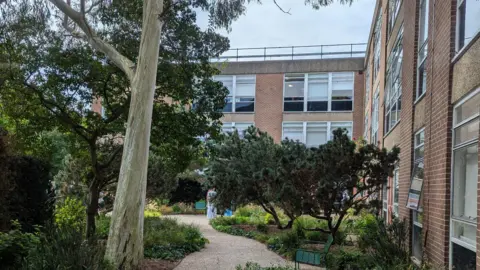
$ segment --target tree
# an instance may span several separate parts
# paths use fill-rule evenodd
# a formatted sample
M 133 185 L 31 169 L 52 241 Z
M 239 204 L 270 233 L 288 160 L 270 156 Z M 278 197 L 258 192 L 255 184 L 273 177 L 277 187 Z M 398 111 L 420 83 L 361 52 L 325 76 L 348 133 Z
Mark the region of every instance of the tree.
M 398 162 L 399 148 L 395 147 L 390 151 L 380 149 L 375 145 L 362 143 L 358 145 L 349 138 L 345 129 L 338 129 L 333 132 L 334 139 L 314 149 L 313 160 L 306 163 L 310 176 L 305 178 L 304 183 L 308 188 L 301 199 L 304 209 L 304 213 L 321 220 L 326 220 L 329 229 L 311 228 L 310 230 L 320 231 L 331 234 L 334 238 L 348 210 L 352 209 L 357 213 L 362 209 L 379 205 L 375 200 L 369 200 L 371 195 L 379 193 L 393 171 L 396 162 Z

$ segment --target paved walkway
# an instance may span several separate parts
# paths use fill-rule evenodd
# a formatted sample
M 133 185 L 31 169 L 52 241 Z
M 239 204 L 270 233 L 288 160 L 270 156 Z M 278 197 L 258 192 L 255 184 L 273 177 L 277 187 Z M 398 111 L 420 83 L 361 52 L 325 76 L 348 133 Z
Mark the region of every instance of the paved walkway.
M 283 265 L 293 265 L 293 262 L 288 262 L 273 252 L 267 249 L 265 245 L 254 240 L 246 238 L 222 233 L 215 230 L 210 226 L 205 216 L 194 216 L 183 215 L 175 217 L 180 221 L 189 224 L 194 224 L 198 226 L 203 234 L 210 242 L 202 251 L 188 255 L 174 270 L 232 270 L 238 265 L 244 265 L 249 261 L 258 263 L 262 266 Z M 321 269 L 316 267 L 303 266 L 300 269 Z

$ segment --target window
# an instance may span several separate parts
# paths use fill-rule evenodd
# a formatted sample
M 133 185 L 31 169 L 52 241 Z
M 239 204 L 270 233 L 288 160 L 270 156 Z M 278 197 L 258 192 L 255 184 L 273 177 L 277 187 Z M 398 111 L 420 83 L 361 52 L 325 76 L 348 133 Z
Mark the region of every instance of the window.
M 377 86 L 376 92 L 375 90 L 372 108 L 373 109 L 372 114 L 372 120 L 371 139 L 370 143 L 377 144 L 378 142 L 378 134 L 379 122 L 378 124 L 379 118 L 379 89 Z
M 393 215 L 396 217 L 400 216 L 399 215 L 398 205 L 399 199 L 399 170 L 398 165 L 397 165 L 394 170 L 393 177 L 393 187 L 392 191 L 393 203 Z
M 412 254 L 414 258 L 420 262 L 422 261 L 423 253 L 422 237 L 423 221 L 423 211 L 421 207 L 421 195 L 423 186 L 424 172 L 424 144 L 425 136 L 424 129 L 422 129 L 416 133 L 414 137 L 414 168 L 412 174 L 412 179 L 407 201 L 407 207 L 412 209 L 413 220 L 412 221 Z
M 283 122 L 283 133 L 282 138 L 289 139 L 297 141 L 304 143 L 309 147 L 317 147 L 322 144 L 326 143 L 329 140 L 333 139 L 332 131 L 338 128 L 346 128 L 351 139 L 352 129 L 352 122 Z
M 304 74 L 294 75 L 285 75 L 284 98 L 284 111 L 304 111 L 304 84 L 305 80 L 304 78 Z
M 353 72 L 337 72 L 333 73 L 297 74 L 286 74 L 284 84 L 284 112 L 303 112 L 326 111 L 352 111 L 353 107 L 353 88 L 354 76 Z
M 476 202 L 477 198 L 478 172 L 478 135 L 480 116 L 480 90 L 478 90 L 454 107 L 453 132 L 453 158 L 452 187 L 451 232 L 451 260 L 453 269 L 469 269 L 468 266 L 475 265 L 477 220 L 477 204 L 471 202 Z
M 457 43 L 457 52 L 466 46 L 478 33 L 480 29 L 480 20 L 478 19 L 480 16 L 480 1 L 476 0 L 457 0 L 457 31 L 456 35 Z
M 256 79 L 256 75 L 222 75 L 220 76 L 215 76 L 214 79 L 223 83 L 223 84 L 229 91 L 226 100 L 226 104 L 222 112 L 232 113 L 230 112 L 254 112 L 255 97 Z
M 381 42 L 381 33 L 382 15 L 382 11 L 380 8 L 379 13 L 376 23 L 375 22 L 374 42 L 374 53 L 373 74 L 374 82 L 377 77 L 379 71 L 380 65 Z
M 389 8 L 389 23 L 388 25 L 389 29 L 389 33 L 391 33 L 393 29 L 395 22 L 399 12 L 401 0 L 389 0 L 389 4 L 388 2 Z
M 364 104 L 364 108 L 367 108 L 367 105 L 370 98 L 370 79 L 371 81 L 370 74 L 370 66 L 367 64 L 368 67 L 367 67 L 365 75 L 365 93 Z
M 400 119 L 401 103 L 402 85 L 401 87 L 402 79 L 401 81 L 402 65 L 403 49 L 402 45 L 403 27 L 399 32 L 397 40 L 393 48 L 388 60 L 387 67 L 386 86 L 385 105 L 385 133 L 389 132 L 396 124 Z
M 367 140 L 368 137 L 369 119 L 368 111 L 366 111 L 364 118 L 364 131 L 363 136 L 364 138 L 362 139 Z
M 425 93 L 426 89 L 426 80 L 427 76 L 426 63 L 427 56 L 428 38 L 428 18 L 429 0 L 421 0 L 420 3 L 419 29 L 418 40 L 418 57 L 417 64 L 418 62 L 417 71 L 417 84 L 416 99 L 419 99 Z
M 253 126 L 254 126 L 254 123 L 244 122 L 224 122 L 222 126 L 222 132 L 225 133 L 230 133 L 234 131 L 235 130 L 237 130 L 241 138 L 242 137 L 244 136 L 244 133 L 248 127 Z
M 383 217 L 386 223 L 387 222 L 388 222 L 388 187 L 388 179 L 383 185 L 382 195 L 383 201 L 382 206 L 383 204 L 382 210 L 383 208 Z

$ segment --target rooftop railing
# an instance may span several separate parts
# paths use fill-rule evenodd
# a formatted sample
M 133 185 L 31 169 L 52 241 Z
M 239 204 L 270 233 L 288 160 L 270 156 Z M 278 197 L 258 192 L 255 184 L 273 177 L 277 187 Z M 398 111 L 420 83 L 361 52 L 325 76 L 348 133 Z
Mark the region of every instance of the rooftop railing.
M 246 48 L 242 48 L 230 49 L 219 57 L 212 59 L 212 62 L 235 61 L 259 61 L 282 60 L 322 59 L 343 58 L 364 57 L 366 52 L 367 44 L 365 43 L 354 43 L 350 44 L 342 44 L 320 45 L 298 46 L 268 47 Z

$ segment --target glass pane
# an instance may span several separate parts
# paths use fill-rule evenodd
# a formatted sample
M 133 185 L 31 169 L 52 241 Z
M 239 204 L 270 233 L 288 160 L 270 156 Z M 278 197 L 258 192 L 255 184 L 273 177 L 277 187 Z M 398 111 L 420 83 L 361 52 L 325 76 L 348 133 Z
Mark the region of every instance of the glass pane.
M 308 102 L 307 103 L 307 110 L 310 111 L 327 111 L 328 109 L 328 101 L 310 101 Z
M 332 101 L 331 106 L 331 110 L 334 111 L 351 111 L 352 109 L 352 101 Z
M 455 138 L 455 145 L 456 145 L 478 138 L 479 134 L 479 118 L 476 119 L 471 121 L 459 127 L 455 128 L 454 134 Z
M 232 123 L 226 122 L 222 124 L 222 132 L 224 133 L 228 133 L 233 131 Z
M 232 104 L 234 103 L 230 102 L 227 102 L 225 105 L 224 109 L 223 107 L 223 112 L 232 112 L 233 105 Z
M 419 39 L 418 37 L 419 42 L 418 43 L 420 47 L 426 40 L 428 36 L 428 0 L 421 0 L 420 13 L 419 32 Z
M 307 146 L 312 147 L 318 147 L 318 146 L 327 142 L 327 124 L 325 123 L 307 123 L 307 136 L 306 142 Z
M 476 225 L 474 224 L 470 224 L 452 219 L 453 233 L 452 237 L 455 238 L 460 241 L 473 246 L 476 246 Z
M 352 98 L 352 90 L 335 90 L 333 91 L 332 92 L 332 99 L 340 100 L 351 100 Z
M 461 105 L 459 107 L 455 108 L 455 124 L 461 123 L 463 121 L 480 113 L 480 94 L 478 94 L 473 97 L 469 99 Z
M 304 95 L 304 75 L 302 74 L 300 75 L 294 75 L 289 77 L 285 77 L 285 97 L 303 97 Z
M 297 140 L 301 142 L 303 142 L 304 139 L 303 134 L 303 123 L 285 123 L 283 126 L 283 134 L 284 138 L 286 138 L 291 139 L 296 141 Z
M 248 128 L 249 127 L 253 125 L 253 123 L 240 123 L 236 122 L 234 128 L 237 129 L 238 132 L 240 136 L 241 137 L 243 138 L 245 132 Z
M 415 136 L 415 146 L 417 146 L 424 143 L 425 136 L 424 135 L 424 131 L 422 131 L 418 133 Z
M 477 201 L 478 163 L 478 144 L 473 144 L 473 145 L 459 149 L 454 151 L 454 155 L 453 198 L 453 216 L 458 217 L 476 222 L 477 214 L 477 203 L 471 203 Z
M 235 107 L 235 111 L 238 112 L 254 112 L 254 102 L 236 102 Z
M 308 100 L 327 100 L 328 98 L 328 82 L 326 83 L 309 83 L 308 86 Z
M 254 83 L 250 84 L 239 84 L 237 81 L 236 92 L 236 96 L 255 96 L 255 85 Z
M 344 123 L 332 122 L 331 125 L 331 130 L 332 136 L 331 134 L 331 139 L 333 139 L 333 131 L 334 131 L 339 128 L 345 128 L 347 131 L 351 139 L 352 135 L 352 124 L 350 123 Z
M 353 73 L 351 72 L 338 72 L 332 74 L 332 90 L 353 90 Z
M 464 44 L 467 44 L 473 39 L 480 29 L 480 1 L 476 0 L 466 0 L 465 3 L 466 3 L 465 12 L 465 21 L 464 40 Z
M 394 195 L 393 200 L 394 204 L 398 204 L 399 200 L 399 174 L 398 176 L 399 170 L 395 170 L 394 173 L 394 179 L 393 177 L 394 183 Z
M 418 75 L 419 81 L 416 83 L 418 83 L 417 96 L 416 95 L 417 99 L 419 97 L 425 92 L 426 88 L 426 82 L 427 74 L 425 70 L 425 65 L 426 61 L 424 61 L 418 69 Z
M 304 102 L 302 101 L 300 102 L 284 102 L 284 111 L 303 111 L 304 109 Z
M 228 76 L 229 75 L 225 76 L 216 76 L 215 75 L 214 80 L 224 83 L 223 84 L 229 91 L 229 95 L 231 96 L 233 92 L 233 76 Z
M 416 160 L 424 157 L 424 146 L 421 146 L 417 148 L 416 147 L 415 152 L 414 159 Z
M 422 259 L 423 252 L 422 243 L 422 228 L 418 226 L 413 225 L 412 247 L 412 255 L 416 258 L 421 261 Z
M 452 269 L 459 270 L 465 270 L 476 269 L 476 253 L 473 251 L 455 243 L 452 243 Z

